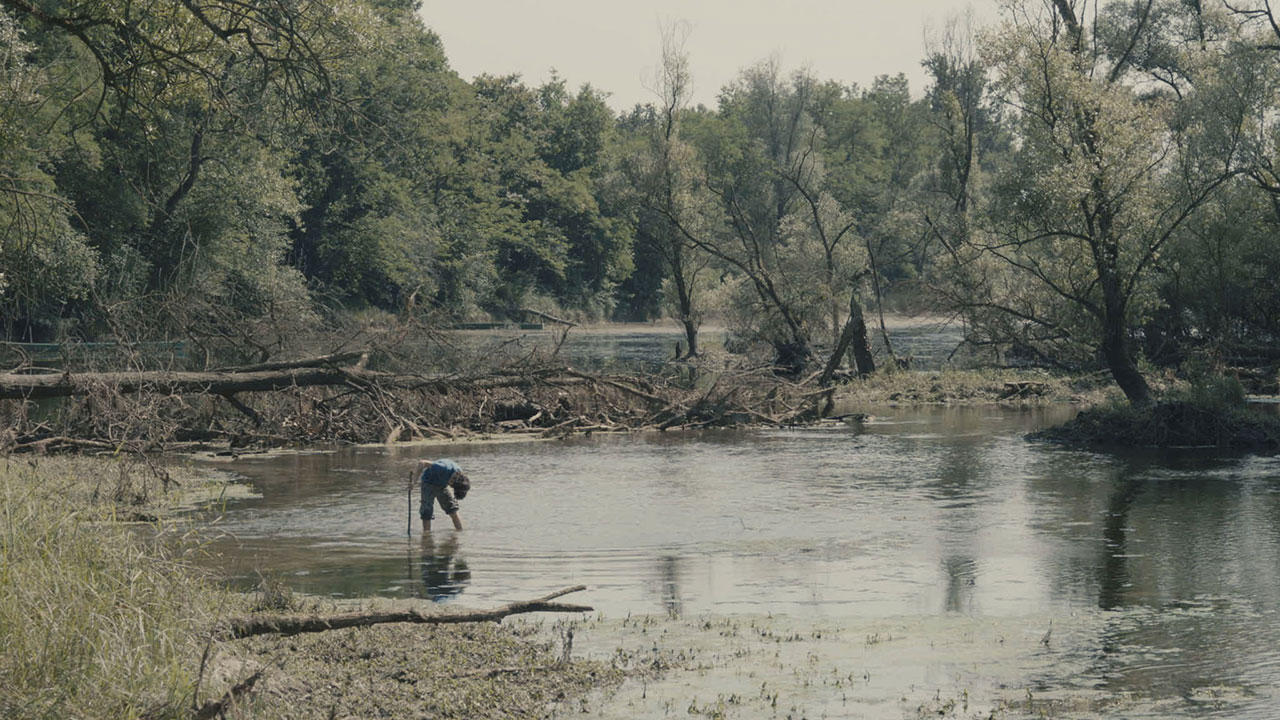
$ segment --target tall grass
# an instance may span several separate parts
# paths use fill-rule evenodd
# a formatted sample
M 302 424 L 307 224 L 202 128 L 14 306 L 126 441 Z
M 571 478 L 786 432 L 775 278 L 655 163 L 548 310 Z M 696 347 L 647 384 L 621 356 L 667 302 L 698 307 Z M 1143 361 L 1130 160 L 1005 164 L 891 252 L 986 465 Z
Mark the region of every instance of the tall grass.
M 136 477 L 116 464 L 100 461 L 43 460 L 37 467 L 18 459 L 0 459 L 0 718 L 173 718 L 189 715 L 202 646 L 201 630 L 209 625 L 220 595 L 149 532 L 138 532 L 109 519 L 118 514 L 121 493 L 137 495 Z

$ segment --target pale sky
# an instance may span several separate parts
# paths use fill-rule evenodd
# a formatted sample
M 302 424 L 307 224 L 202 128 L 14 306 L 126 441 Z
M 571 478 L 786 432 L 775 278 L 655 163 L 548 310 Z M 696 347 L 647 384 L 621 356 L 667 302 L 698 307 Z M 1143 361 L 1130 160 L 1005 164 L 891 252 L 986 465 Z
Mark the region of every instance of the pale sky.
M 776 54 L 787 71 L 808 67 L 820 79 L 867 85 L 878 75 L 905 72 L 915 94 L 924 88 L 923 58 L 926 27 L 940 27 L 946 20 L 972 6 L 977 23 L 991 22 L 997 15 L 997 0 L 793 0 L 784 3 L 759 0 L 486 0 L 422 0 L 421 17 L 441 37 L 451 66 L 468 80 L 479 74 L 520 74 L 528 85 L 542 84 L 554 69 L 575 90 L 584 83 L 611 94 L 608 102 L 619 111 L 656 98 L 649 88 L 659 56 L 659 25 L 673 21 L 688 21 L 692 28 L 686 45 L 694 81 L 693 100 L 714 107 L 719 89 L 749 65 Z

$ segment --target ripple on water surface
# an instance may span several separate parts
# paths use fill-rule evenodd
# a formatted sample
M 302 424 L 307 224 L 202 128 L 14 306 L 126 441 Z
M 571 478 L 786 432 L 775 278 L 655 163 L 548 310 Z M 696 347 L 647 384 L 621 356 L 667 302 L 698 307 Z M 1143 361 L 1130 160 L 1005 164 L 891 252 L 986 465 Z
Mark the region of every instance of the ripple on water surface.
M 222 570 L 251 584 L 260 569 L 288 578 L 301 591 L 344 596 L 382 594 L 486 604 L 530 597 L 567 584 L 589 584 L 590 602 L 610 616 L 641 614 L 779 615 L 869 623 L 895 618 L 964 618 L 1003 624 L 1019 618 L 1058 619 L 1049 646 L 1058 659 L 1042 671 L 1049 685 L 1111 689 L 1156 688 L 1183 703 L 1175 714 L 1194 715 L 1207 686 L 1242 690 L 1234 711 L 1265 706 L 1280 678 L 1280 462 L 1272 458 L 1114 456 L 1061 450 L 1023 440 L 1024 434 L 1071 411 L 994 411 L 987 409 L 888 410 L 864 425 L 801 430 L 589 438 L 554 443 L 459 446 L 447 450 L 473 477 L 474 492 L 462 503 L 466 532 L 438 531 L 428 538 L 404 535 L 408 514 L 417 515 L 406 495 L 409 472 L 422 449 L 376 449 L 240 460 L 236 466 L 262 497 L 231 502 L 211 547 Z

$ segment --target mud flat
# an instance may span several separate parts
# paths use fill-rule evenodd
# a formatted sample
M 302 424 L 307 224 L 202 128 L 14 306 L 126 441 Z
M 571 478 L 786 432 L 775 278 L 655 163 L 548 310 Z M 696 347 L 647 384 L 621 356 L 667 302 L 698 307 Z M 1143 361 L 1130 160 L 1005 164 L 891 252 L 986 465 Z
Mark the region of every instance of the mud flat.
M 1123 667 L 1108 664 L 1106 639 L 1117 624 L 1140 624 L 1141 618 L 1100 612 L 1082 615 L 984 618 L 956 615 L 883 618 L 875 620 L 770 616 L 636 617 L 620 619 L 592 619 L 575 624 L 578 656 L 630 672 L 630 679 L 617 688 L 600 691 L 574 716 L 613 719 L 688 717 L 725 718 L 1025 718 L 1200 717 L 1210 713 L 1252 717 L 1277 701 L 1273 690 L 1216 684 L 1208 678 L 1201 684 L 1179 684 L 1179 673 L 1162 673 L 1160 652 L 1130 654 Z

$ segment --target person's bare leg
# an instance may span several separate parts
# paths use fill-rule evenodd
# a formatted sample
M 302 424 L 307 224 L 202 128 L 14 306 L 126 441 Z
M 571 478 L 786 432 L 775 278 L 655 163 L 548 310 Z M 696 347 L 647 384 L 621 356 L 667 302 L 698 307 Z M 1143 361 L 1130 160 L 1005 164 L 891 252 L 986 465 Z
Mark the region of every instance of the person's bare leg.
M 423 532 L 428 534 L 431 530 L 431 519 L 423 519 Z
M 449 514 L 449 518 L 450 517 L 456 530 L 462 530 L 463 528 L 458 512 L 454 512 Z

